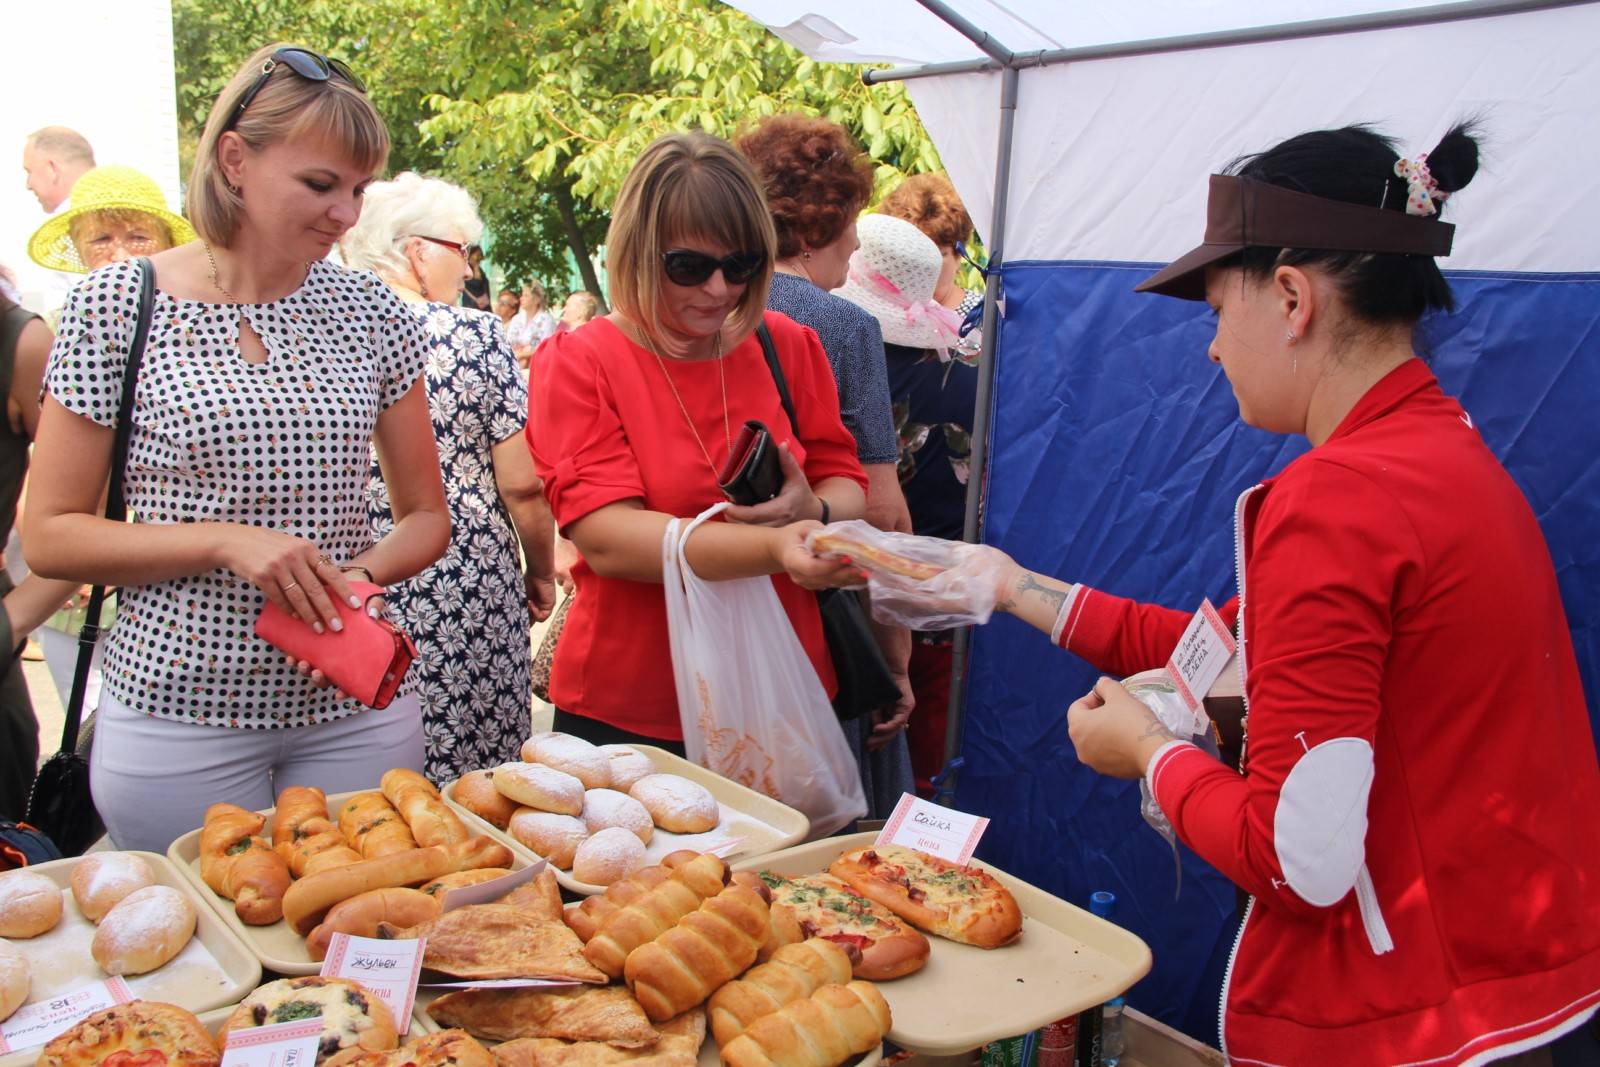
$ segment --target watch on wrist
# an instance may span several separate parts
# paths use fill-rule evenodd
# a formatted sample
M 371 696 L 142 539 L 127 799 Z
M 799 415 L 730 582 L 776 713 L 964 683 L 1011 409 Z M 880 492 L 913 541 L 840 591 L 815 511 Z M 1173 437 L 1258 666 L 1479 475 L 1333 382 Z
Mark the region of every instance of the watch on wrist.
M 818 500 L 820 507 L 820 522 L 825 525 L 829 524 L 830 514 L 830 506 L 827 500 L 818 496 Z

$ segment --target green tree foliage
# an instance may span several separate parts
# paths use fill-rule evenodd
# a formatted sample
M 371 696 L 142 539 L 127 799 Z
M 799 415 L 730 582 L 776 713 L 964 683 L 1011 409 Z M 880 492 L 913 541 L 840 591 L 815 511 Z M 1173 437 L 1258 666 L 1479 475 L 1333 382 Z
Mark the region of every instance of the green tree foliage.
M 694 128 L 729 137 L 764 115 L 795 111 L 826 117 L 847 127 L 876 159 L 878 194 L 886 192 L 902 175 L 939 168 L 938 157 L 904 90 L 897 86 L 866 87 L 853 67 L 813 62 L 731 7 L 705 0 L 413 0 L 173 0 L 180 122 L 190 155 L 211 103 L 241 61 L 258 45 L 278 39 L 300 42 L 345 59 L 362 75 L 395 140 L 390 170 L 413 169 L 454 180 L 474 192 L 495 239 L 489 258 L 509 278 L 566 278 L 568 250 L 583 266 L 603 239 L 609 208 L 630 165 L 649 142 L 666 133 Z

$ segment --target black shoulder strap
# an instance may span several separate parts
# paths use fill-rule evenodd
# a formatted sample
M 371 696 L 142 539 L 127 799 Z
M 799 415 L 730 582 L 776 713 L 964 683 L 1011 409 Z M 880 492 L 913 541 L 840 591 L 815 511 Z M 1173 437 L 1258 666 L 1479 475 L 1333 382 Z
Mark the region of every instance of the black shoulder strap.
M 124 372 L 108 480 L 106 518 L 121 522 L 127 517 L 123 483 L 130 443 L 136 386 L 153 315 L 155 282 L 153 266 L 148 258 L 137 259 L 140 278 L 138 317 Z M 103 584 L 92 587 L 79 640 L 79 652 L 63 727 L 61 751 L 71 752 L 76 750 L 93 653 L 100 633 L 100 620 L 106 592 Z
M 763 350 L 764 357 L 777 389 L 781 403 L 787 414 L 794 433 L 799 436 L 799 428 L 797 415 L 781 364 L 778 358 L 773 340 L 764 320 L 756 327 L 756 334 Z

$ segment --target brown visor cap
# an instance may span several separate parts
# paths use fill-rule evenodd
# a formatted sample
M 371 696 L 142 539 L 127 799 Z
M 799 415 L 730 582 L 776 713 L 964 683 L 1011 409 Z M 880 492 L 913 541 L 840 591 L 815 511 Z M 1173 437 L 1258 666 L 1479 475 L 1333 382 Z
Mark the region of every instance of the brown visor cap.
M 1451 253 L 1454 226 L 1431 217 L 1412 216 L 1402 212 L 1332 200 L 1241 177 L 1210 175 L 1205 242 L 1138 285 L 1136 289 L 1195 301 L 1205 300 L 1205 268 L 1250 247 L 1440 256 Z

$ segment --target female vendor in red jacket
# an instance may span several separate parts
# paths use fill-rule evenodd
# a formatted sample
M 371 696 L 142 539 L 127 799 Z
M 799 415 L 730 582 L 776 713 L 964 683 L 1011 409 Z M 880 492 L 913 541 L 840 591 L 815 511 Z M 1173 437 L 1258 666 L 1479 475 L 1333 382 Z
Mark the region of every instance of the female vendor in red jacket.
M 1139 288 L 1209 303 L 1218 320 L 1208 355 L 1228 376 L 1246 424 L 1309 439 L 1313 449 L 1238 499 L 1238 597 L 1223 613 L 1237 628 L 1248 732 L 1242 773 L 1170 734 L 1146 707 L 1109 678 L 1069 708 L 1068 728 L 1080 759 L 1105 775 L 1146 779 L 1182 841 L 1252 894 L 1223 989 L 1222 1046 L 1234 1064 L 1477 1064 L 1539 1049 L 1584 1022 L 1600 999 L 1600 773 L 1552 562 L 1530 507 L 1463 411 L 1413 352 L 1412 329 L 1427 310 L 1452 307 L 1451 292 L 1433 257 L 1449 252 L 1452 227 L 1437 218 L 1444 200 L 1477 170 L 1477 144 L 1459 128 L 1424 158 L 1401 159 L 1388 140 L 1361 126 L 1299 135 L 1211 179 L 1205 243 Z M 1000 605 L 1106 672 L 1124 675 L 1165 663 L 1190 616 L 1030 573 L 1007 562 Z

